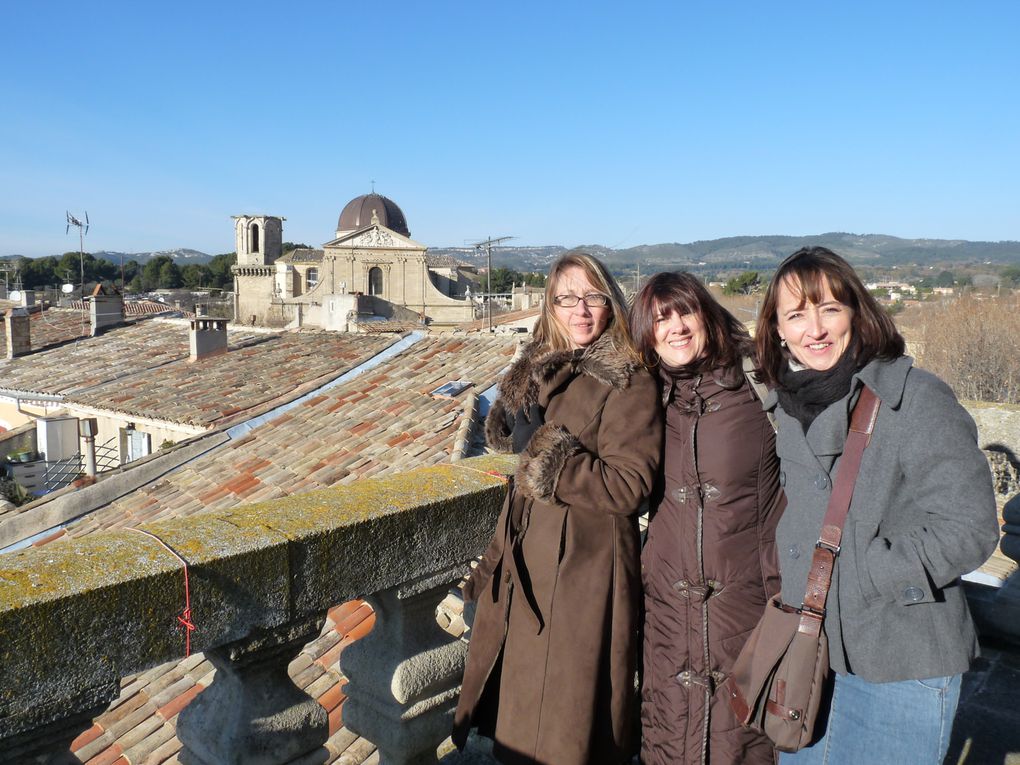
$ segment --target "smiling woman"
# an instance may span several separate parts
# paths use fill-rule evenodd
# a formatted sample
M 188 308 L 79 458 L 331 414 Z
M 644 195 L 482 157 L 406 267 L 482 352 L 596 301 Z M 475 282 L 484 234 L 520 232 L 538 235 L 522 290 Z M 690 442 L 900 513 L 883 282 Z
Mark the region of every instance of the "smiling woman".
M 560 257 L 551 272 L 535 337 L 500 381 L 500 393 L 486 420 L 486 437 L 491 448 L 521 455 L 492 543 L 465 588 L 465 597 L 478 601 L 453 739 L 461 747 L 471 726 L 495 740 L 494 753 L 502 763 L 562 765 L 619 765 L 631 759 L 640 584 L 638 513 L 652 488 L 660 455 L 662 428 L 655 385 L 631 346 L 623 296 L 602 263 L 586 253 L 572 251 Z
M 783 763 L 845 765 L 867 762 L 941 763 L 946 753 L 962 677 L 976 653 L 977 641 L 958 577 L 980 566 L 995 548 L 998 533 L 989 467 L 977 445 L 975 424 L 943 381 L 913 365 L 892 322 L 844 259 L 824 247 L 811 247 L 795 252 L 781 265 L 766 292 L 756 340 L 763 379 L 777 390 L 768 400 L 778 423 L 777 449 L 788 504 L 776 531 L 784 603 L 795 608 L 803 602 L 816 545 L 847 439 L 849 414 L 866 385 L 881 401 L 869 445 L 861 461 L 825 610 L 824 629 L 829 641 L 829 667 L 836 674 L 824 730 L 815 731 L 817 741 L 796 753 L 782 755 Z
M 751 352 L 750 338 L 742 325 L 712 297 L 703 284 L 690 273 L 660 273 L 651 278 L 636 298 L 632 312 L 633 332 L 647 364 L 659 373 L 666 428 L 663 468 L 652 498 L 648 535 L 641 555 L 645 610 L 642 691 L 642 762 L 648 765 L 773 765 L 773 747 L 762 734 L 741 729 L 734 720 L 719 686 L 763 609 L 767 597 L 779 590 L 773 531 L 782 506 L 773 432 L 743 368 L 744 357 Z

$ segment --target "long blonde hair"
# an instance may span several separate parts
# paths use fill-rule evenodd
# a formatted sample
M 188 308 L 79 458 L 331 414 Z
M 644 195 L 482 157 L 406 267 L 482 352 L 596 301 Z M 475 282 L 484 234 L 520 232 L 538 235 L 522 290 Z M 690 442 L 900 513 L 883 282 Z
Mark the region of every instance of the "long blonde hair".
M 589 253 L 577 249 L 562 254 L 552 267 L 547 278 L 542 310 L 534 331 L 534 341 L 542 350 L 571 350 L 571 345 L 568 332 L 554 316 L 553 303 L 560 278 L 565 270 L 572 267 L 580 267 L 591 285 L 598 291 L 608 296 L 610 301 L 610 316 L 604 334 L 608 333 L 613 347 L 634 362 L 640 363 L 640 357 L 635 348 L 630 334 L 626 304 L 622 291 L 603 263 Z

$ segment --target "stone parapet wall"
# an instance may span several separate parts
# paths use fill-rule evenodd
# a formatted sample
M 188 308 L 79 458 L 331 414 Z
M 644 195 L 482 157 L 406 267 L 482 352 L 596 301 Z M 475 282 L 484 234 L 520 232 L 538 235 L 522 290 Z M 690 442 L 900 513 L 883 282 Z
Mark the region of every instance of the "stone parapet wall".
M 1007 404 L 991 402 L 964 401 L 961 402 L 975 420 L 979 433 L 979 444 L 982 449 L 1011 452 L 1011 462 L 1020 463 L 1020 405 Z
M 192 622 L 191 651 L 207 651 L 314 617 L 337 603 L 440 575 L 463 574 L 490 539 L 514 458 L 482 457 L 316 492 L 144 526 L 188 561 Z M 153 537 L 124 529 L 0 557 L 0 752 L 6 739 L 35 730 L 73 712 L 112 700 L 122 677 L 185 655 L 185 637 L 177 619 L 184 606 L 183 565 Z

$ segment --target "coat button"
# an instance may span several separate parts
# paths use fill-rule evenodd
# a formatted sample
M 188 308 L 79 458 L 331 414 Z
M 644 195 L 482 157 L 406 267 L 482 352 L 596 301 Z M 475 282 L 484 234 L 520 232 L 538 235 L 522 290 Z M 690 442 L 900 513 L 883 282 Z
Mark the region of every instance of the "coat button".
M 923 591 L 917 587 L 912 586 L 906 588 L 903 592 L 904 597 L 911 602 L 918 602 L 922 600 L 924 596 Z
M 820 490 L 828 489 L 829 483 L 829 478 L 826 474 L 822 473 L 816 476 L 814 482 L 815 486 Z
M 780 471 L 779 476 L 779 482 L 780 486 L 785 487 L 786 483 L 786 475 L 785 471 Z
M 788 550 L 789 557 L 792 559 L 797 559 L 800 557 L 801 551 L 800 545 L 794 543 Z

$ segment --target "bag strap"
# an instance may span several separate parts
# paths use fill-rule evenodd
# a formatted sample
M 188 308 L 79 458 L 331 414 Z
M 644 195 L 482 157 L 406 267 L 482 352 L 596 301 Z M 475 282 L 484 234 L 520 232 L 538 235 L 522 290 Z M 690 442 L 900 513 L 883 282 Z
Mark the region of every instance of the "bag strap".
M 751 357 L 745 356 L 742 360 L 742 370 L 752 390 L 763 404 L 768 394 L 768 390 L 764 383 L 760 382 L 755 373 L 755 362 Z M 766 415 L 775 433 L 778 429 L 776 419 L 773 411 L 767 411 Z
M 814 551 L 803 604 L 800 630 L 814 633 L 820 628 L 825 612 L 825 604 L 830 586 L 836 558 L 839 553 L 843 529 L 849 510 L 864 451 L 871 439 L 881 400 L 870 388 L 864 386 L 852 413 L 851 421 L 838 473 L 833 488 L 819 538 Z

